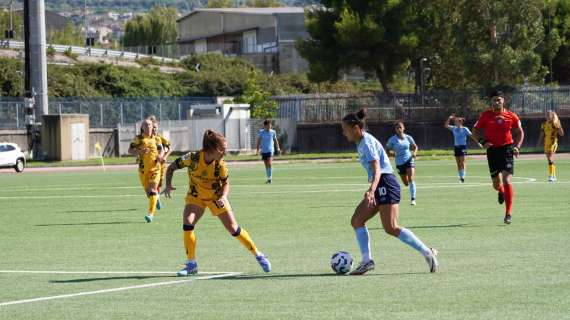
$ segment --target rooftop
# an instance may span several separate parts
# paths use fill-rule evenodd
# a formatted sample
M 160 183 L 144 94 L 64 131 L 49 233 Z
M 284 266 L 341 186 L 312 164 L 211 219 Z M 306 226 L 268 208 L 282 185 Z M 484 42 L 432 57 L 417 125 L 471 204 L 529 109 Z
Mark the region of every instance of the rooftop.
M 196 9 L 184 16 L 176 20 L 179 21 L 199 12 L 229 13 L 242 14 L 267 15 L 279 14 L 288 13 L 304 13 L 304 8 L 300 7 L 275 7 L 271 8 L 206 8 Z

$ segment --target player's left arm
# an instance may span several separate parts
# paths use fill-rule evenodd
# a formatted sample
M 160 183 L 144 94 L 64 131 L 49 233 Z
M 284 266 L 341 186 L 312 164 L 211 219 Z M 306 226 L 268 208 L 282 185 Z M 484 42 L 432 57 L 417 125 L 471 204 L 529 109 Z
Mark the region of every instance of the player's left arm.
M 515 143 L 514 149 L 514 153 L 515 157 L 518 157 L 519 153 L 519 149 L 520 149 L 524 139 L 524 130 L 523 130 L 519 119 L 517 119 L 517 124 L 514 128 L 513 126 L 513 131 L 515 134 L 514 145 Z
M 412 155 L 413 158 L 416 158 L 417 153 L 419 149 L 418 145 L 416 144 L 414 139 L 410 136 L 408 136 L 408 140 L 410 143 L 410 148 Z
M 278 140 L 275 134 L 273 141 L 274 140 L 275 149 L 277 152 L 279 154 L 281 150 L 280 147 Z
M 558 129 L 558 135 L 560 136 L 564 136 L 564 131 L 561 125 L 560 126 Z

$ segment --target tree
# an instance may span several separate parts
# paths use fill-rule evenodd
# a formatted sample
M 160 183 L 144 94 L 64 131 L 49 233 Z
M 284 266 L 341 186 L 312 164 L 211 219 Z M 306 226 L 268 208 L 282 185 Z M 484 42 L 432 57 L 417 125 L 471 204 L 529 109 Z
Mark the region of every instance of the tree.
M 542 53 L 542 62 L 549 67 L 551 73 L 547 76 L 547 80 L 566 84 L 570 83 L 570 0 L 545 0 L 543 12 L 544 19 L 543 23 L 545 31 L 545 49 Z
M 80 29 L 75 27 L 72 23 L 67 23 L 63 30 L 56 30 L 52 32 L 48 36 L 48 42 L 54 44 L 84 46 L 85 39 Z
M 543 4 L 541 0 L 514 0 L 507 2 L 488 0 L 472 1 L 464 0 L 460 5 L 462 18 L 456 35 L 463 50 L 463 66 L 469 81 L 484 87 L 507 86 L 520 85 L 529 81 L 541 83 L 547 70 L 541 64 L 541 58 L 539 53 L 542 49 L 544 34 L 541 9 Z
M 315 8 L 307 13 L 306 22 L 307 28 L 311 38 L 296 43 L 300 54 L 310 62 L 309 78 L 314 81 L 337 80 L 342 72 L 356 67 L 363 71 L 375 74 L 385 92 L 390 92 L 390 83 L 397 72 L 409 61 L 418 45 L 418 37 L 415 24 L 417 19 L 413 0 L 320 0 L 324 7 Z
M 143 16 L 139 15 L 127 22 L 125 26 L 124 45 L 127 46 L 157 46 L 163 44 L 172 43 L 176 41 L 177 32 L 176 27 L 176 22 L 177 12 L 175 8 L 169 7 L 154 7 L 149 13 Z
M 228 8 L 235 7 L 235 1 L 231 0 L 208 0 L 207 7 L 210 8 Z

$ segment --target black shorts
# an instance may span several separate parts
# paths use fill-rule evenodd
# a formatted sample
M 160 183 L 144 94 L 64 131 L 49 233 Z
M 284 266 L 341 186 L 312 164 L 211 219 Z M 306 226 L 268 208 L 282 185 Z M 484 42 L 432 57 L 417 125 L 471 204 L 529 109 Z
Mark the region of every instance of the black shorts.
M 394 204 L 398 204 L 400 201 L 400 186 L 396 178 L 393 174 L 381 174 L 380 180 L 377 188 L 375 192 L 375 197 L 377 205 Z
M 467 146 L 465 145 L 454 146 L 454 153 L 455 157 L 466 156 L 467 154 Z
M 504 171 L 510 173 L 511 175 L 514 174 L 514 149 L 512 144 L 508 144 L 500 147 L 489 147 L 487 150 L 487 156 L 490 173 L 492 177 L 496 177 L 500 172 Z
M 397 170 L 398 168 L 398 173 L 401 175 L 403 175 L 407 173 L 407 169 L 410 168 L 415 168 L 415 163 L 413 158 L 410 158 L 406 163 L 399 165 L 396 166 Z
M 266 160 L 272 157 L 273 155 L 273 153 L 271 152 L 267 152 L 269 153 L 261 153 L 261 156 L 262 160 Z

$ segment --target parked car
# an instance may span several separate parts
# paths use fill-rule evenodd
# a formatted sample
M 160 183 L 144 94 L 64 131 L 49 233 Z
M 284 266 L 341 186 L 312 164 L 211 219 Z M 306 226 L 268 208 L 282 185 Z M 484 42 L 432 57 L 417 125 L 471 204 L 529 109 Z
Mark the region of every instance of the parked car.
M 16 172 L 23 172 L 26 162 L 25 155 L 17 144 L 4 142 L 0 144 L 0 168 L 14 168 Z

